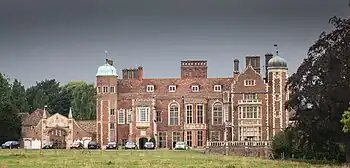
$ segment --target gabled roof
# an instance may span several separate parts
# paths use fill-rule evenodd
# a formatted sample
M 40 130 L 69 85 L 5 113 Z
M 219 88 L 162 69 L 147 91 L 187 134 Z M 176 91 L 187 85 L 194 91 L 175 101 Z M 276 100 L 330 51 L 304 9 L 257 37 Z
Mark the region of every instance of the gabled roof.
M 39 108 L 37 109 L 31 113 L 26 115 L 22 118 L 22 125 L 31 126 L 35 126 L 39 123 L 43 116 L 44 112 L 44 110 Z M 51 116 L 49 112 L 46 110 L 45 109 L 46 115 L 48 117 L 50 117 Z

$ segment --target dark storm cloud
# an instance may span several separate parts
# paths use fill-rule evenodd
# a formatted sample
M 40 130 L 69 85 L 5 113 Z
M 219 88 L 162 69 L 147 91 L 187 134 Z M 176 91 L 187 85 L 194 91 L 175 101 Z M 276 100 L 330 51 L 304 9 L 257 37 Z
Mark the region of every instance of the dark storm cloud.
M 240 58 L 242 68 L 245 54 L 258 54 L 262 55 L 267 52 L 273 52 L 273 44 L 277 42 L 280 46 L 280 52 L 289 62 L 290 71 L 294 72 L 301 60 L 305 56 L 308 46 L 316 40 L 321 31 L 329 29 L 328 19 L 334 15 L 347 16 L 350 9 L 347 5 L 347 1 L 321 0 L 294 0 L 290 1 L 272 0 L 259 1 L 255 0 L 130 0 L 121 1 L 113 0 L 108 1 L 104 0 L 45 1 L 41 0 L 31 1 L 8 0 L 0 2 L 0 72 L 21 79 L 27 86 L 45 78 L 56 78 L 64 83 L 70 80 L 86 80 L 90 82 L 94 80 L 94 76 L 97 66 L 103 63 L 103 52 L 106 48 L 114 60 L 117 69 L 141 65 L 145 67 L 146 77 L 173 77 L 179 75 L 179 62 L 183 59 L 207 59 L 209 63 L 209 76 L 231 76 L 233 58 Z

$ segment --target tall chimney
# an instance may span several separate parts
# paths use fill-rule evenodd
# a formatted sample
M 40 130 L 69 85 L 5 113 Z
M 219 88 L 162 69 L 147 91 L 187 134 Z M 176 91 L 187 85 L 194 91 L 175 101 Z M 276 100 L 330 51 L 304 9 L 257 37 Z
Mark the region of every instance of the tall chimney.
M 267 83 L 268 79 L 268 64 L 269 60 L 273 57 L 273 54 L 271 53 L 266 53 L 265 56 L 265 80 Z
M 239 73 L 239 61 L 240 60 L 236 59 L 234 61 L 234 75 L 238 75 Z
M 143 67 L 141 66 L 139 66 L 137 70 L 137 76 L 138 80 L 142 80 L 143 78 Z

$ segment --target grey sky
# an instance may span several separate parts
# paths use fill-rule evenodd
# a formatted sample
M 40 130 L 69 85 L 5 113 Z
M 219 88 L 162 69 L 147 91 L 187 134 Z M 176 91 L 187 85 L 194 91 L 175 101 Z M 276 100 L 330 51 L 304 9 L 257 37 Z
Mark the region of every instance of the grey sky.
M 331 28 L 327 21 L 332 15 L 349 16 L 348 0 L 216 0 L 127 0 L 123 1 L 113 0 L 76 0 L 72 1 L 64 0 L 59 1 L 53 0 L 28 1 L 18 0 L 1 0 L 0 5 L 0 71 L 12 78 L 18 78 L 27 86 L 33 85 L 37 81 L 45 79 L 55 78 L 63 83 L 73 80 L 84 80 L 90 83 L 94 82 L 97 67 L 103 64 L 105 59 L 104 50 L 108 50 L 110 58 L 114 60 L 116 69 L 135 67 L 139 65 L 144 67 L 145 77 L 178 77 L 180 73 L 180 60 L 189 59 L 204 59 L 208 61 L 210 77 L 223 76 L 232 76 L 232 66 L 234 57 L 240 59 L 240 69 L 244 69 L 244 56 L 250 54 L 263 56 L 267 52 L 274 52 L 273 44 L 279 44 L 280 53 L 289 63 L 290 73 L 294 72 L 305 56 L 308 48 L 318 37 L 321 32 Z

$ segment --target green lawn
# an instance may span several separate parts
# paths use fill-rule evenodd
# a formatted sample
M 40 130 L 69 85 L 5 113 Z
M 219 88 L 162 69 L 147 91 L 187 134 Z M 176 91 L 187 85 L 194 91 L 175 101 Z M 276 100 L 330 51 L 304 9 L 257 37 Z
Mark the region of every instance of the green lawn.
M 75 168 L 100 168 L 109 167 L 132 168 L 197 168 L 201 167 L 212 168 L 237 168 L 241 167 L 256 168 L 281 168 L 304 167 L 321 167 L 323 166 L 310 165 L 305 163 L 301 163 L 285 161 L 275 161 L 259 159 L 247 157 L 226 156 L 218 155 L 207 155 L 194 151 L 171 151 L 167 150 L 147 151 L 96 151 L 84 152 L 80 150 L 13 150 L 0 150 L 0 158 L 1 168 L 5 167 L 10 168 L 64 168 L 68 167 Z

